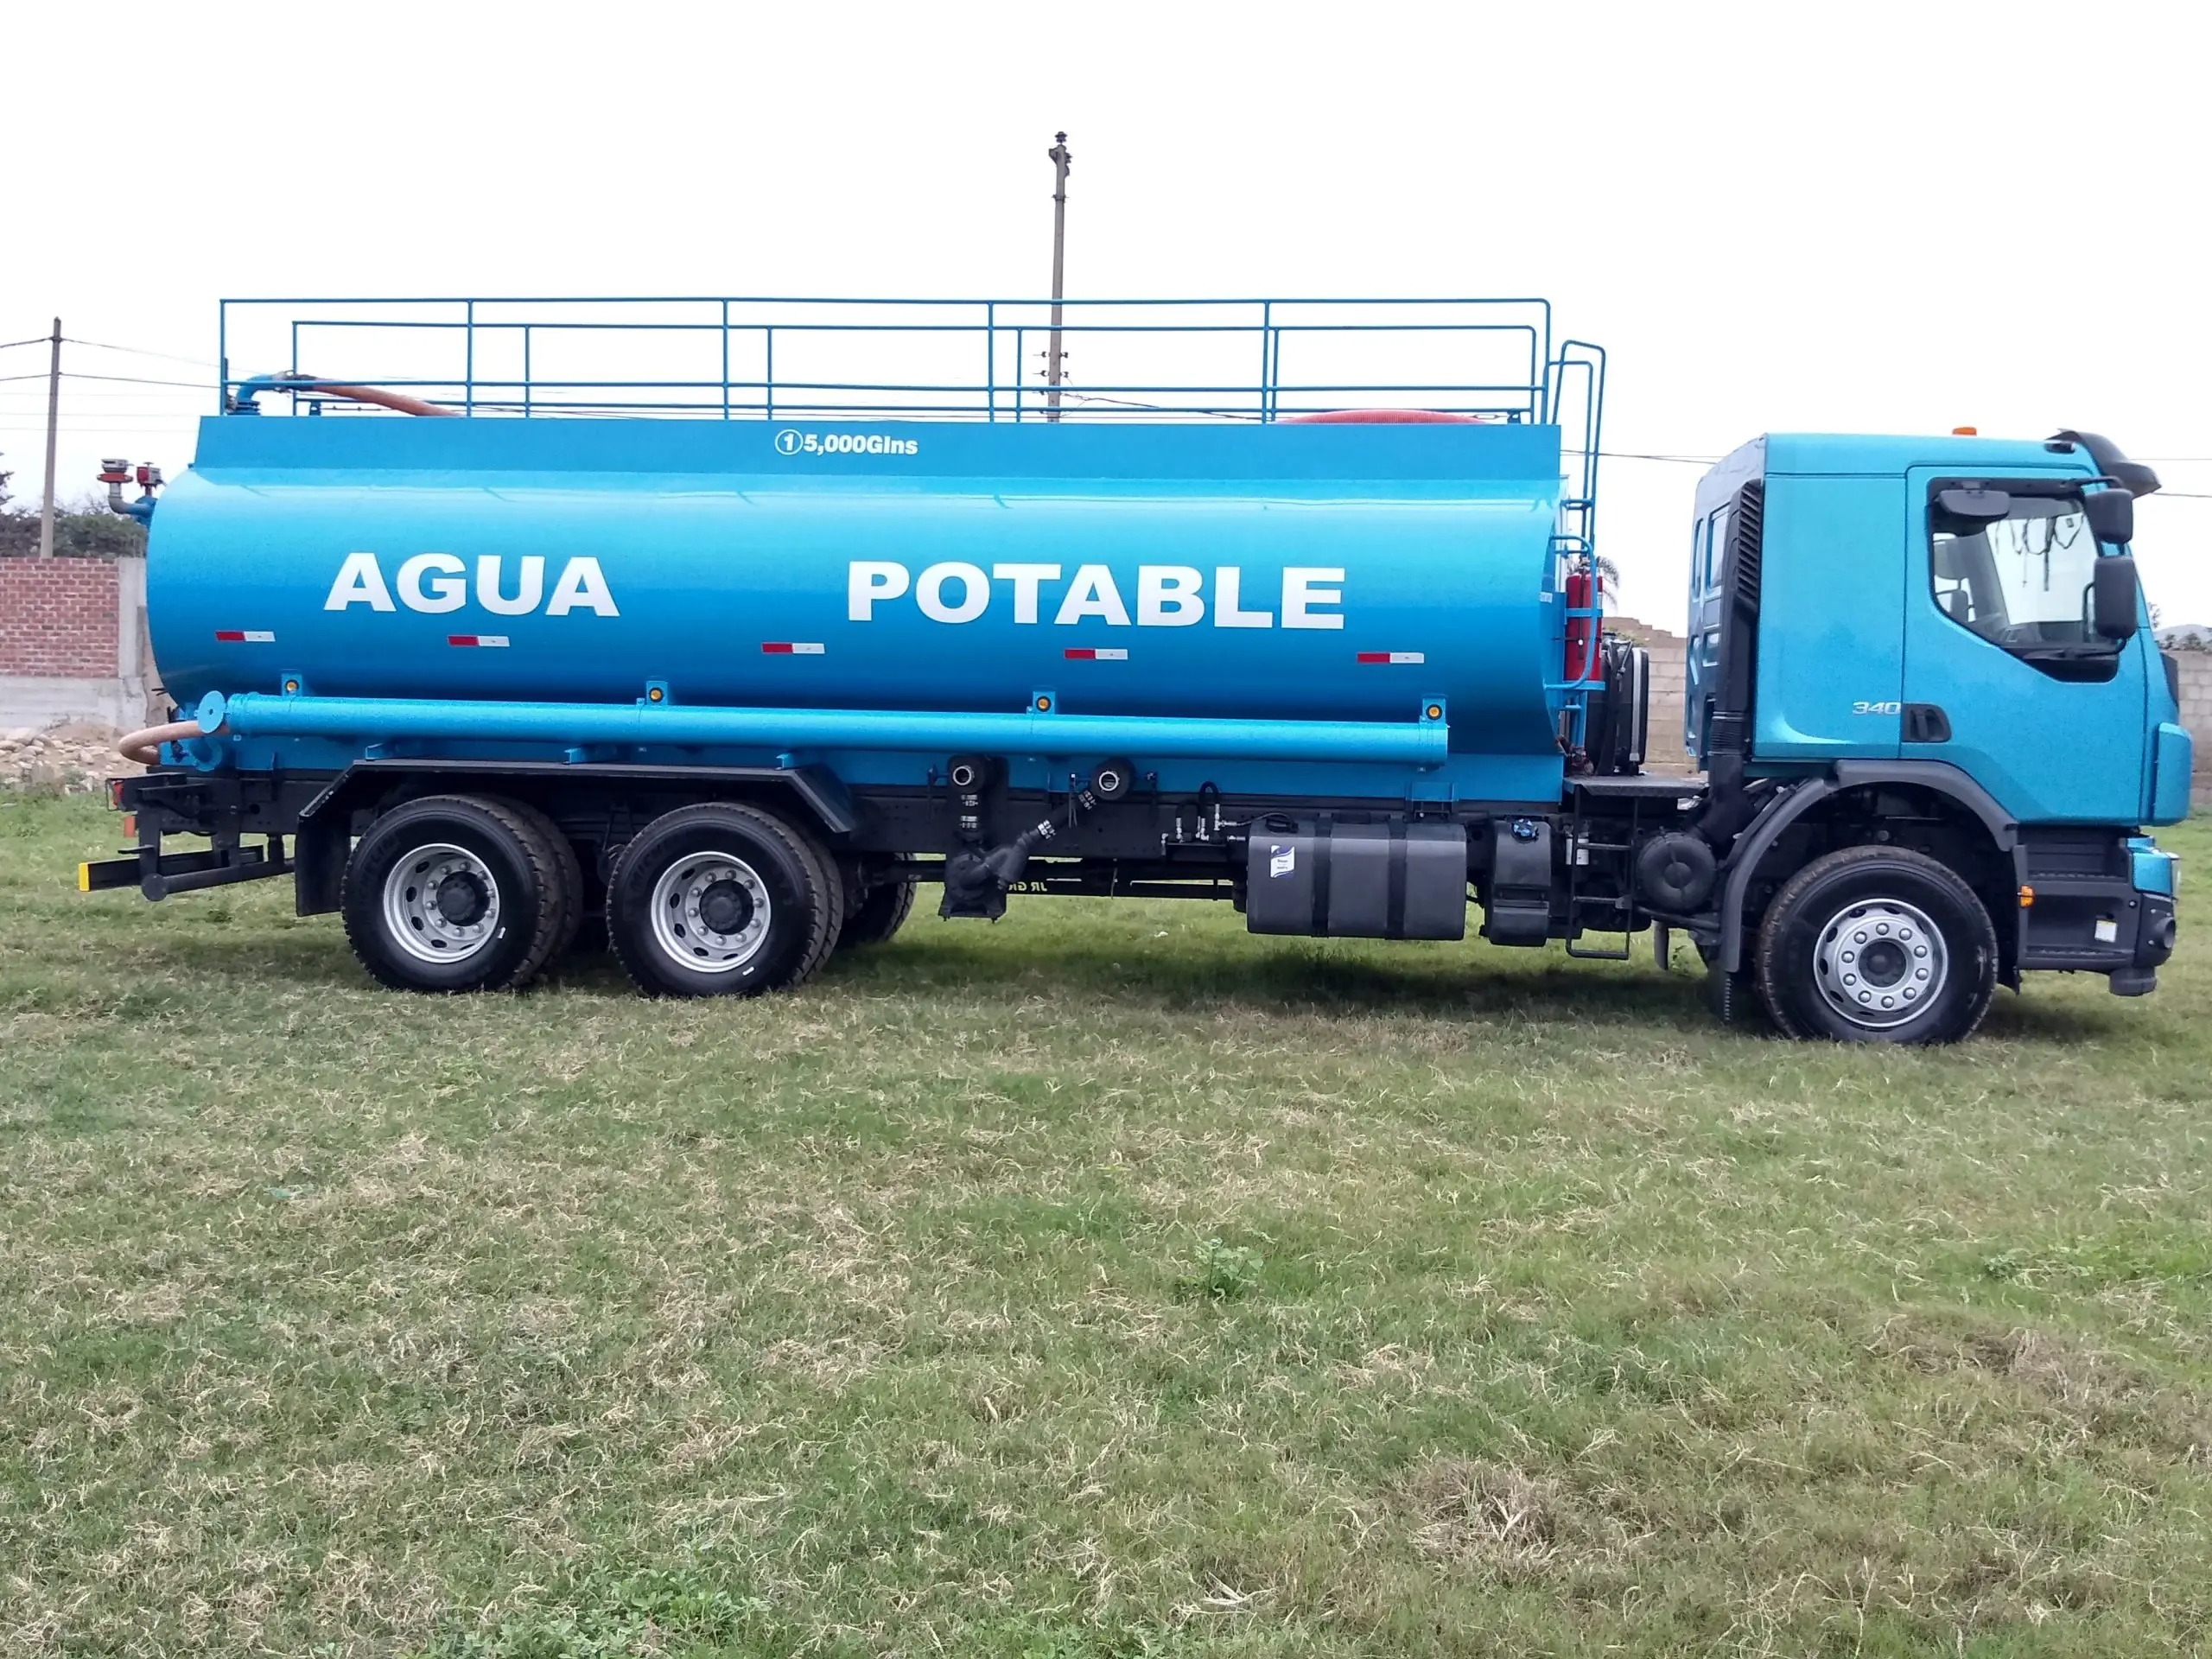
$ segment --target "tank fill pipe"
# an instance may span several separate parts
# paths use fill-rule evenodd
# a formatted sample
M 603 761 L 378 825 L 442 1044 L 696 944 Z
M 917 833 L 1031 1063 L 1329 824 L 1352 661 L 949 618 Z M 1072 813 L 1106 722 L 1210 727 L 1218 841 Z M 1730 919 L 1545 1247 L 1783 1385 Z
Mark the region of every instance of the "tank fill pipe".
M 688 706 L 660 702 L 614 704 L 370 698 L 210 692 L 197 709 L 197 735 L 225 728 L 239 737 L 310 737 L 360 741 L 428 740 L 556 743 L 569 746 L 832 748 L 1033 755 L 1111 753 L 1154 758 L 1386 763 L 1432 767 L 1447 760 L 1448 726 L 1440 715 L 1404 722 L 1176 718 L 1071 715 L 1034 709 L 1017 714 Z

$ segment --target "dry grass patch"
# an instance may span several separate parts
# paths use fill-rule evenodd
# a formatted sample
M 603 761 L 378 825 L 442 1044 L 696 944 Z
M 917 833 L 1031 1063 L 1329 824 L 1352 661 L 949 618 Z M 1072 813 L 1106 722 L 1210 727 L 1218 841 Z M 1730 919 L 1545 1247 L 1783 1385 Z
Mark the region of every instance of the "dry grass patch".
M 588 957 L 527 996 L 410 1001 L 368 987 L 326 919 L 299 921 L 269 887 L 145 905 L 68 891 L 69 869 L 112 836 L 91 805 L 0 800 L 0 1653 L 532 1659 L 614 1654 L 1083 1656 L 1537 1653 L 2168 1654 L 2212 1640 L 2212 1254 L 2211 949 L 2191 930 L 2158 997 L 2124 1005 L 2071 981 L 1999 1002 L 1983 1042 L 1924 1055 L 1794 1047 L 1712 1028 L 1692 979 L 1484 949 L 1255 941 L 1224 910 L 1027 899 L 995 929 L 917 923 L 888 949 L 840 959 L 804 993 L 749 1003 L 645 1004 Z

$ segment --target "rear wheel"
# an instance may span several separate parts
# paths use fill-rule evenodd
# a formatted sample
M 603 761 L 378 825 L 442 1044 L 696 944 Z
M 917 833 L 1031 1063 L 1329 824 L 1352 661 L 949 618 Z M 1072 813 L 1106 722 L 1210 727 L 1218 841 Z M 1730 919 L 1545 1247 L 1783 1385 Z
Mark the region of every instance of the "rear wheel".
M 1906 850 L 1878 846 L 1847 849 L 1815 860 L 1777 893 L 1760 927 L 1755 968 L 1761 998 L 1778 1026 L 1791 1036 L 1902 1044 L 1948 1043 L 1965 1038 L 1978 1027 L 1993 995 L 1999 953 L 1994 929 L 1980 899 L 1955 872 L 1932 858 Z
M 846 918 L 836 947 L 839 950 L 880 944 L 892 938 L 906 919 L 913 905 L 917 883 L 912 876 L 893 875 L 869 887 L 859 880 L 848 883 Z
M 528 803 L 503 798 L 488 798 L 520 821 L 537 842 L 542 858 L 556 873 L 555 889 L 559 900 L 559 912 L 555 924 L 555 940 L 549 955 L 556 957 L 571 950 L 582 923 L 586 904 L 585 880 L 577 849 L 547 814 Z
M 346 869 L 340 905 L 348 939 L 363 966 L 379 982 L 397 988 L 443 993 L 524 986 L 541 970 L 573 908 L 558 859 L 543 842 L 537 828 L 505 802 L 448 795 L 410 802 L 378 818 L 353 849 Z
M 679 809 L 658 818 L 623 849 L 613 868 L 607 893 L 608 932 L 613 950 L 639 990 L 658 996 L 747 995 L 800 983 L 817 971 L 836 940 L 844 918 L 842 880 L 813 838 L 775 814 L 740 804 L 710 804 Z

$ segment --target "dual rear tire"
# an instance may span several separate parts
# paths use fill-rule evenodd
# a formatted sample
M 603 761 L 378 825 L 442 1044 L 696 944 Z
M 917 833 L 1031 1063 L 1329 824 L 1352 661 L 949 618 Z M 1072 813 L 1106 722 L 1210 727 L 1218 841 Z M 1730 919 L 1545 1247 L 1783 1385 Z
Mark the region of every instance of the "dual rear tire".
M 801 983 L 817 972 L 836 945 L 845 922 L 842 876 L 818 842 L 785 819 L 749 804 L 713 803 L 677 809 L 654 821 L 622 849 L 609 879 L 607 906 L 610 944 L 634 986 L 649 995 L 745 995 Z
M 440 796 L 410 802 L 378 818 L 353 850 L 345 874 L 340 905 L 348 940 L 365 969 L 391 988 L 442 993 L 509 988 L 528 984 L 575 936 L 579 918 L 581 879 L 573 847 L 542 814 L 521 804 L 488 798 Z
M 447 993 L 524 988 L 576 938 L 588 896 L 574 844 L 537 808 L 495 798 L 437 796 L 404 804 L 377 819 L 353 849 L 340 903 L 348 938 L 361 963 L 378 982 L 396 988 Z M 817 971 L 846 929 L 846 888 L 841 871 L 814 837 L 777 815 L 750 805 L 719 803 L 683 808 L 658 817 L 621 849 L 608 880 L 605 903 L 608 942 L 632 982 L 649 995 L 751 995 L 800 983 Z M 904 918 L 905 906 L 886 906 L 881 887 L 868 890 L 862 909 L 868 925 L 887 935 Z
M 894 936 L 910 916 L 915 897 L 917 880 L 894 863 L 887 868 L 851 873 L 847 880 L 845 920 L 835 949 L 840 952 L 885 944 Z

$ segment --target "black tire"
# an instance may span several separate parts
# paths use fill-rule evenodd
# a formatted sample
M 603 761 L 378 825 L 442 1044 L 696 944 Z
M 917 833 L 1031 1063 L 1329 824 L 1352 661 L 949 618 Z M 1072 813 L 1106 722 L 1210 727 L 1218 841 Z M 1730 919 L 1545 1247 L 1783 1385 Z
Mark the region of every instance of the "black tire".
M 800 984 L 817 971 L 833 948 L 843 925 L 844 885 L 834 865 L 812 836 L 768 810 L 736 804 L 709 804 L 677 809 L 654 821 L 622 849 L 610 877 L 607 904 L 610 944 L 634 985 L 649 996 L 749 995 Z M 717 918 L 728 931 L 710 931 Z
M 869 887 L 856 880 L 848 882 L 846 893 L 846 918 L 836 949 L 840 951 L 882 944 L 894 936 L 908 917 L 914 901 L 917 882 L 910 876 L 893 876 Z
M 534 978 L 550 956 L 570 901 L 563 897 L 560 868 L 532 825 L 504 802 L 444 795 L 408 802 L 377 819 L 356 844 L 346 864 L 340 899 L 346 936 L 358 958 L 377 981 L 396 989 L 448 993 L 518 988 Z M 410 885 L 409 867 L 426 880 Z
M 1938 861 L 1909 850 L 1866 845 L 1826 855 L 1796 874 L 1777 892 L 1760 926 L 1754 965 L 1761 999 L 1778 1027 L 1789 1036 L 1910 1045 L 1950 1043 L 1969 1036 L 1980 1024 L 1993 995 L 1999 953 L 1994 927 L 1981 901 L 1958 874 Z
M 560 905 L 549 961 L 568 954 L 575 941 L 582 921 L 585 905 L 585 884 L 581 861 L 575 847 L 546 813 L 531 804 L 503 797 L 486 798 L 517 817 L 537 839 L 543 861 L 555 873 L 555 887 Z

